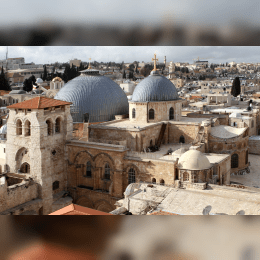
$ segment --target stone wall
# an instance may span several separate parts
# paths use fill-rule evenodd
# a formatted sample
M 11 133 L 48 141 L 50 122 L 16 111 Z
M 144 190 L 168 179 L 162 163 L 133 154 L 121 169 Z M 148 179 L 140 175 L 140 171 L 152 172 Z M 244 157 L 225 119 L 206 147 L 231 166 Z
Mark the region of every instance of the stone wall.
M 23 181 L 20 183 L 14 184 L 16 185 L 7 186 L 7 180 L 5 184 L 1 186 L 0 208 L 0 212 L 3 212 L 7 210 L 15 207 L 21 204 L 23 204 L 32 200 L 38 198 L 38 185 L 39 184 L 28 181 Z
M 234 138 L 224 139 L 217 138 L 210 135 L 209 136 L 209 153 L 221 153 L 228 154 L 231 156 L 236 153 L 239 157 L 238 164 L 238 168 L 231 168 L 231 170 L 230 174 L 238 172 L 240 170 L 245 169 L 249 165 L 246 161 L 246 154 L 249 148 L 248 145 L 248 135 L 244 136 L 242 135 Z
M 185 143 L 191 143 L 196 137 L 198 133 L 200 125 L 199 124 L 185 123 L 169 122 L 169 130 L 168 143 L 179 143 L 181 135 L 182 137 L 183 135 L 185 139 Z
M 253 138 L 255 137 L 249 138 L 249 153 L 251 154 L 255 154 L 260 155 L 260 138 L 257 138 L 258 136 L 257 137 Z
M 173 100 L 175 101 L 147 102 L 129 102 L 129 117 L 131 121 L 140 122 L 153 122 L 168 121 L 169 119 L 169 111 L 171 107 L 174 109 L 174 118 L 173 120 L 179 121 L 181 117 L 181 114 L 182 100 Z M 149 119 L 149 112 L 150 108 L 154 110 L 154 119 Z M 135 118 L 132 118 L 133 114 L 132 112 L 134 108 L 135 110 Z

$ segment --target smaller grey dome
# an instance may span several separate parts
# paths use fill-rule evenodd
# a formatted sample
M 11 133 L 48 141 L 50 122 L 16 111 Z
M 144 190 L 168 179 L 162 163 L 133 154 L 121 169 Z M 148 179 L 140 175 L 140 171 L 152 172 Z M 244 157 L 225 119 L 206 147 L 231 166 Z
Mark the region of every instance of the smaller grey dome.
M 133 93 L 132 97 L 132 101 L 135 102 L 140 102 L 161 101 L 166 101 L 175 100 L 179 99 L 177 90 L 176 89 L 173 83 L 165 77 L 159 74 L 158 71 L 152 71 L 150 75 L 139 83 L 136 87 Z

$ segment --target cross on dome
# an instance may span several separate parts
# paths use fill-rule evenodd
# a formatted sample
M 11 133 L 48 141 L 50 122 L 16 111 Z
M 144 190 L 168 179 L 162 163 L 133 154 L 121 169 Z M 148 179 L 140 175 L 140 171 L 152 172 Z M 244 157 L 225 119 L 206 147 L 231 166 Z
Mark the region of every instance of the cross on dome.
M 158 59 L 156 59 L 156 52 L 154 55 L 154 58 L 152 58 L 152 61 L 154 61 L 154 67 L 153 71 L 154 71 L 158 70 L 156 68 L 156 61 L 158 61 Z

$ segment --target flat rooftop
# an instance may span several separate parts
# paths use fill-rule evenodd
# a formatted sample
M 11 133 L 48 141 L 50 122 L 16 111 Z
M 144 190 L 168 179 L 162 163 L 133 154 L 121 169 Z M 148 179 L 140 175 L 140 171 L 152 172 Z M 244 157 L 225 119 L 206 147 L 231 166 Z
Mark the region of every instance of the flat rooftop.
M 142 122 L 130 121 L 129 119 L 121 120 L 116 120 L 102 123 L 93 125 L 90 125 L 91 128 L 108 128 L 112 129 L 114 128 L 128 130 L 137 130 L 143 129 L 147 127 L 158 125 L 160 125 L 164 122 L 169 122 L 172 124 L 186 123 L 189 124 L 199 124 L 208 119 L 209 118 L 198 118 L 184 117 L 180 117 L 182 118 L 178 121 L 168 121 L 152 122 L 146 123 L 148 122 Z
M 175 154 L 173 153 L 182 148 L 184 148 L 187 152 L 192 145 L 190 144 L 167 144 L 165 145 L 161 145 L 160 150 L 152 153 L 146 152 L 147 153 L 143 152 L 142 153 L 138 152 L 133 152 L 129 151 L 127 154 L 128 157 L 135 159 L 137 158 L 143 160 L 160 160 L 164 161 L 175 162 L 180 156 L 180 154 Z M 208 158 L 210 163 L 213 164 L 218 163 L 226 159 L 226 158 L 230 156 L 226 154 L 220 154 L 213 153 L 209 154 L 204 155 Z M 166 155 L 169 149 L 172 149 L 172 155 Z

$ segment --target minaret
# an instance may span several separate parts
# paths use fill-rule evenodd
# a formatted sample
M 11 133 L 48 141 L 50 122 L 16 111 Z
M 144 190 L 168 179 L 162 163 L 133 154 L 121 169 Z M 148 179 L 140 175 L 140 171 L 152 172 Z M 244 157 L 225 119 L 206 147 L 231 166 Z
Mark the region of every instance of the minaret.
M 166 69 L 166 56 L 164 56 L 164 61 L 165 67 Z
M 89 58 L 89 65 L 88 69 L 92 69 L 91 66 L 91 58 Z
M 8 47 L 7 45 L 6 58 L 6 73 L 8 69 Z

